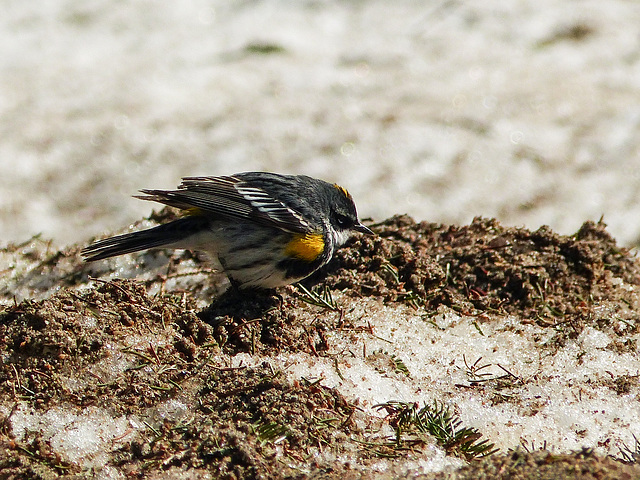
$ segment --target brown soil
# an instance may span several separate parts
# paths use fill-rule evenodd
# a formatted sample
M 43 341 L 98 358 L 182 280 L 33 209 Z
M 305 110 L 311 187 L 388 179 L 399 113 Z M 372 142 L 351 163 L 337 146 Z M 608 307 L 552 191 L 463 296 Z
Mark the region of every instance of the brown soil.
M 7 305 L 0 308 L 0 404 L 9 408 L 0 421 L 0 478 L 91 478 L 93 473 L 57 457 L 46 440 L 34 433 L 17 442 L 12 432 L 11 418 L 19 402 L 41 413 L 58 405 L 70 408 L 106 407 L 116 416 L 136 416 L 150 426 L 109 453 L 109 464 L 129 478 L 201 478 L 206 472 L 214 478 L 396 478 L 400 470 L 369 474 L 365 465 L 378 460 L 382 451 L 369 445 L 377 423 L 336 390 L 305 381 L 292 383 L 267 363 L 249 368 L 233 360 L 241 351 L 264 356 L 293 351 L 320 357 L 326 349 L 326 330 L 345 326 L 339 310 L 329 315 L 314 313 L 314 322 L 303 321 L 309 313 L 309 297 L 293 288 L 251 293 L 226 292 L 205 308 L 199 308 L 196 299 L 203 286 L 149 296 L 146 289 L 161 286 L 185 258 L 198 264 L 200 259 L 189 254 L 173 257 L 168 270 L 142 283 L 132 281 L 88 282 L 96 268 L 80 264 L 77 247 L 54 253 L 36 242 L 36 246 L 8 246 L 3 252 L 34 264 L 20 281 L 37 292 L 46 291 L 42 278 L 53 279 L 59 291 L 46 299 L 11 304 L 12 291 L 0 292 Z M 640 265 L 628 251 L 617 246 L 602 224 L 587 222 L 574 236 L 561 236 L 544 227 L 536 231 L 503 227 L 496 220 L 476 219 L 466 227 L 416 223 L 408 217 L 395 217 L 371 227 L 378 236 L 357 236 L 342 249 L 327 269 L 302 282 L 315 292 L 339 290 L 352 297 L 376 297 L 387 303 L 403 303 L 435 313 L 447 307 L 466 314 L 516 314 L 522 321 L 553 329 L 555 337 L 542 348 L 557 349 L 588 326 L 613 332 L 616 327 L 606 318 L 600 318 L 595 307 L 605 301 L 637 333 L 639 306 L 636 294 L 621 286 L 619 279 L 636 286 L 640 281 Z M 606 479 L 640 478 L 640 466 L 583 452 L 570 455 L 518 451 L 498 453 L 455 472 L 419 477 L 438 479 L 549 479 L 553 478 Z M 185 419 L 161 417 L 157 411 L 169 398 L 188 406 Z M 614 379 L 608 386 L 623 395 L 638 384 L 636 376 Z M 123 358 L 120 371 L 100 370 L 113 357 Z M 416 448 L 392 453 L 398 462 L 420 450 Z M 611 348 L 634 351 L 636 346 L 621 342 Z M 357 464 L 335 458 L 357 458 Z

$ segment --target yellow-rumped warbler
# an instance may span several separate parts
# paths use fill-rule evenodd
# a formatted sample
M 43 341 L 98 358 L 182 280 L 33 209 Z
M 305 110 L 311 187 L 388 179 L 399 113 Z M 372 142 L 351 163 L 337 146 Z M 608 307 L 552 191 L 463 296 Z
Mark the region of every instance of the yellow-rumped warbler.
M 150 229 L 100 240 L 81 251 L 87 262 L 152 248 L 168 248 L 200 250 L 216 255 L 230 280 L 235 286 L 270 288 L 291 284 L 308 276 L 330 261 L 336 249 L 345 243 L 352 230 L 372 235 L 371 230 L 358 221 L 355 203 L 347 190 L 337 185 L 303 175 L 294 176 L 263 172 L 247 172 L 229 176 L 207 177 L 185 177 L 177 190 L 140 190 L 146 196 L 135 196 L 141 199 L 155 201 L 185 210 L 188 216 Z

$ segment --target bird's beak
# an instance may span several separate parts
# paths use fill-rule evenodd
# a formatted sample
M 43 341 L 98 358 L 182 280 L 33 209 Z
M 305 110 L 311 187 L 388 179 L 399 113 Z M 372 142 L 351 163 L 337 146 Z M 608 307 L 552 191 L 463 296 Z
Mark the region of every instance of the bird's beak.
M 374 235 L 374 232 L 364 225 L 360 223 L 357 223 L 353 228 L 354 230 L 359 232 L 362 233 L 370 235 Z

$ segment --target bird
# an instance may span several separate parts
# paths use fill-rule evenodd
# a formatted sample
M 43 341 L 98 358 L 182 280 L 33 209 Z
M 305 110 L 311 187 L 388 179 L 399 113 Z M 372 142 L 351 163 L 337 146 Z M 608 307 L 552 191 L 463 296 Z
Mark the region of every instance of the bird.
M 268 172 L 244 172 L 226 176 L 207 176 L 185 177 L 175 190 L 144 189 L 135 198 L 156 202 L 183 210 L 184 216 L 176 220 L 148 229 L 99 240 L 83 249 L 81 253 L 87 263 L 143 250 L 161 248 L 203 251 L 216 257 L 233 286 L 243 289 L 249 288 L 270 289 L 295 283 L 307 277 L 328 263 L 338 248 L 342 246 L 354 232 L 371 235 L 372 231 L 359 220 L 354 200 L 346 189 L 338 185 L 305 175 L 287 175 Z

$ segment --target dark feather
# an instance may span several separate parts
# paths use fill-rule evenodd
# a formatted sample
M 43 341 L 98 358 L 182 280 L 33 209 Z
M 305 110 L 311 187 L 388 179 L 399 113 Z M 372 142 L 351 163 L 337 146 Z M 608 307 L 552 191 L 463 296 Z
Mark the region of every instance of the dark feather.
M 181 241 L 205 228 L 208 222 L 204 217 L 190 216 L 146 230 L 124 234 L 100 240 L 83 249 L 81 253 L 87 261 L 94 261 L 118 255 L 154 248 L 160 248 Z
M 147 196 L 138 196 L 137 198 L 154 201 L 182 209 L 196 208 L 201 210 L 203 215 L 214 218 L 219 217 L 242 219 L 248 219 L 266 226 L 294 232 L 308 232 L 310 228 L 307 222 L 303 220 L 302 216 L 281 202 L 274 199 L 261 188 L 254 186 L 249 182 L 235 176 L 222 176 L 218 177 L 185 177 L 177 190 L 140 190 Z

